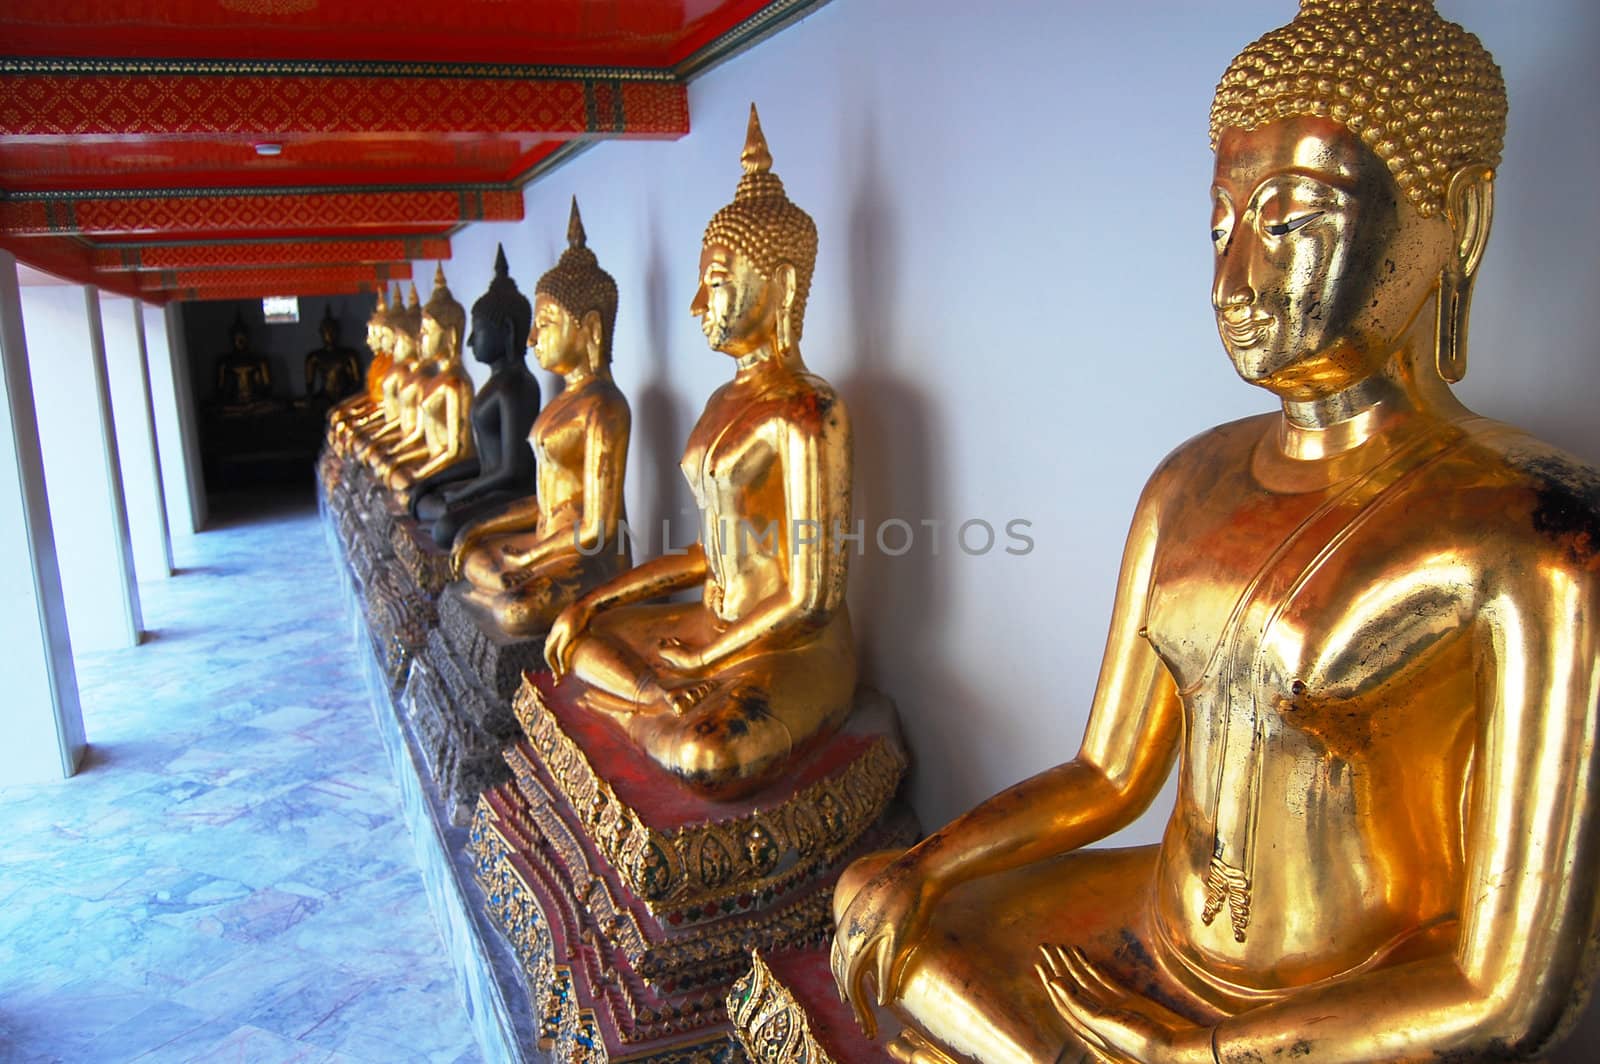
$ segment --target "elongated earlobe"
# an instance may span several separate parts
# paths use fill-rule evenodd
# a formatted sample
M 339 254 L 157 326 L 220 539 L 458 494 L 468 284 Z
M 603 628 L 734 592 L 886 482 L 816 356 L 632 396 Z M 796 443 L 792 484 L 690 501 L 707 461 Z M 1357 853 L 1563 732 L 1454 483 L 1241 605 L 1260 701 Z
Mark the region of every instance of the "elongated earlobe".
M 1450 384 L 1463 380 L 1467 367 L 1469 314 L 1473 284 L 1488 240 L 1493 214 L 1493 170 L 1487 166 L 1469 165 L 1456 171 L 1447 188 L 1445 212 L 1455 238 L 1450 261 L 1441 274 L 1438 297 L 1437 343 L 1435 365 L 1441 378 Z

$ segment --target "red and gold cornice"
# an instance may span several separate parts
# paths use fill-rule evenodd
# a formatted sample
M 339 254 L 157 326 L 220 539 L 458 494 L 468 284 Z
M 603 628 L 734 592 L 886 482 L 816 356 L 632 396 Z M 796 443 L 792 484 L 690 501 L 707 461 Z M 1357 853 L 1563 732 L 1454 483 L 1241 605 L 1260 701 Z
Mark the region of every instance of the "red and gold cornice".
M 236 269 L 251 267 L 357 263 L 387 263 L 416 260 L 450 260 L 451 248 L 448 237 L 402 237 L 396 238 L 307 240 L 258 242 L 204 242 L 101 245 L 92 249 L 89 260 L 98 272 L 131 271 Z
M 516 67 L 499 76 L 441 66 L 361 64 L 307 64 L 231 62 L 31 60 L 0 59 L 0 136 L 43 138 L 98 136 L 186 136 L 237 134 L 263 138 L 323 135 L 493 134 L 564 139 L 588 135 L 674 137 L 688 132 L 687 86 L 677 79 L 607 71 L 564 73 L 555 68 L 533 77 L 516 75 Z
M 475 221 L 520 221 L 523 217 L 523 193 L 512 188 L 416 189 L 402 186 L 393 188 L 328 188 L 273 190 L 230 189 L 136 193 L 88 193 L 73 195 L 14 193 L 0 201 L 0 234 L 15 236 L 78 234 L 158 234 L 164 231 L 214 232 L 238 235 L 261 231 L 395 229 L 458 224 Z
M 396 280 L 411 280 L 412 274 L 411 263 L 355 264 L 287 268 L 279 267 L 208 270 L 159 271 L 137 274 L 140 291 L 152 293 L 167 293 L 180 290 L 216 288 L 251 288 L 281 294 L 297 294 L 304 285 L 346 285 L 352 289 L 359 284 L 377 285 Z

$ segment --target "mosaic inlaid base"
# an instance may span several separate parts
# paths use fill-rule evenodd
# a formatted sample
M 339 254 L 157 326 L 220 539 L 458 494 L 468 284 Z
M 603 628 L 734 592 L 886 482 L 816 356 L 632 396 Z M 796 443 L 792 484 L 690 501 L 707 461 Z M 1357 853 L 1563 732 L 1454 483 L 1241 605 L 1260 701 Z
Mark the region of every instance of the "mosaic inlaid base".
M 692 794 L 622 739 L 611 724 L 583 712 L 547 674 L 534 674 L 519 693 L 515 706 L 526 736 L 504 753 L 514 779 L 484 794 L 474 819 L 470 847 L 490 913 L 518 953 L 528 988 L 558 1059 L 621 1060 L 690 1042 L 723 1044 L 729 1030 L 726 1001 L 732 983 L 748 972 L 752 947 L 799 949 L 827 942 L 831 890 L 841 869 L 862 852 L 908 845 L 918 834 L 913 817 L 891 802 L 906 765 L 891 705 L 875 692 L 862 691 L 850 724 L 798 764 L 788 780 L 741 802 L 710 802 Z M 591 1027 L 599 1043 L 588 1055 L 564 1056 L 560 1048 Z
M 735 1035 L 750 1060 L 771 1064 L 889 1064 L 893 1060 L 886 1047 L 899 1029 L 895 1019 L 880 1011 L 879 1039 L 868 1039 L 859 1029 L 849 1005 L 841 1001 L 829 968 L 827 946 L 795 951 L 752 950 L 749 970 L 732 986 L 726 1004 Z

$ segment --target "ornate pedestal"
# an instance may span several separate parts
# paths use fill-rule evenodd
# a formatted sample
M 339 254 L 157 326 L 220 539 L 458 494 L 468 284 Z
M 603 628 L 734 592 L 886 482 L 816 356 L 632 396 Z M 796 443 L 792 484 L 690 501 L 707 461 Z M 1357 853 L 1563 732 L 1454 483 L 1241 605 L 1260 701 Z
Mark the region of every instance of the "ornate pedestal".
M 413 660 L 402 703 L 454 824 L 469 824 L 479 795 L 510 777 L 501 750 L 516 738 L 519 729 L 511 706 L 524 670 L 541 668 L 544 636 L 516 637 L 505 634 L 487 613 L 465 598 L 458 588 L 447 588 L 436 602 L 438 622 Z
M 827 946 L 778 952 L 761 949 L 751 951 L 751 968 L 731 987 L 726 1006 L 738 1041 L 750 1060 L 773 1064 L 890 1064 L 892 1059 L 885 1047 L 897 1031 L 893 1026 L 879 1032 L 879 1040 L 870 1040 L 860 1031 L 849 1005 L 841 1001 L 830 972 Z M 894 1023 L 892 1017 L 880 1011 L 880 1022 Z
M 797 765 L 786 781 L 739 803 L 718 803 L 695 797 L 631 746 L 612 725 L 572 704 L 570 690 L 543 673 L 529 675 L 513 704 L 524 736 L 504 752 L 514 778 L 479 799 L 469 846 L 491 915 L 518 953 L 544 1044 L 561 1060 L 731 1061 L 741 1059 L 729 1032 L 726 1002 L 730 986 L 748 970 L 750 948 L 797 949 L 827 941 L 832 886 L 843 867 L 862 852 L 906 844 L 917 834 L 913 819 L 891 801 L 907 764 L 891 704 L 875 692 L 862 690 L 849 725 Z
M 449 579 L 449 555 L 434 544 L 430 536 L 387 491 L 383 491 L 383 511 L 372 505 L 369 532 L 385 531 L 389 555 L 380 558 L 366 584 L 367 616 L 377 655 L 393 692 L 398 692 L 404 684 L 414 655 L 424 647 L 437 619 L 435 602 Z

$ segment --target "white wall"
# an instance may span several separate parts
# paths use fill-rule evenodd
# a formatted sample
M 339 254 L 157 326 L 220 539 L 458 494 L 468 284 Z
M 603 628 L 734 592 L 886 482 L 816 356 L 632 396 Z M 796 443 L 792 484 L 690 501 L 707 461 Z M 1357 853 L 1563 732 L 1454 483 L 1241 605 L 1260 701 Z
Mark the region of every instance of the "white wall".
M 139 641 L 140 615 L 105 371 L 100 309 L 96 289 L 72 285 L 46 285 L 21 289 L 23 318 L 49 501 L 73 650 L 79 652 L 130 646 Z
M 615 372 L 636 414 L 628 486 L 629 515 L 643 528 L 691 502 L 675 466 L 705 396 L 730 374 L 726 358 L 707 350 L 689 309 L 703 225 L 733 194 L 749 101 L 758 101 L 780 177 L 820 227 L 821 249 L 803 346 L 808 363 L 842 389 L 856 424 L 856 510 L 863 518 L 1032 520 L 1036 549 L 1025 557 L 917 550 L 896 559 L 872 552 L 853 563 L 851 596 L 868 679 L 897 700 L 917 762 L 912 801 L 930 829 L 1000 788 L 1074 753 L 1099 664 L 1120 550 L 1135 498 L 1151 468 L 1175 445 L 1208 425 L 1269 408 L 1268 397 L 1236 379 L 1218 343 L 1210 309 L 1208 109 L 1215 81 L 1241 46 L 1294 14 L 1293 0 L 1232 0 L 1225 8 L 1170 0 L 1088 5 L 1030 0 L 978 6 L 950 0 L 854 0 L 833 4 L 692 85 L 693 134 L 680 141 L 602 144 L 528 190 L 525 223 L 474 225 L 455 238 L 448 280 L 465 305 L 485 290 L 498 239 L 526 293 L 563 248 L 569 194 L 578 193 L 592 246 L 621 287 Z M 1512 112 L 1491 248 L 1477 291 L 1466 401 L 1483 412 L 1523 424 L 1592 462 L 1600 461 L 1600 432 L 1593 415 L 1596 336 L 1600 336 L 1600 209 L 1590 187 L 1600 169 L 1600 93 L 1600 11 L 1588 0 L 1546 0 L 1536 13 L 1492 0 L 1441 0 L 1442 11 L 1480 35 L 1505 68 Z M 1129 842 L 1156 839 L 1166 801 L 1129 832 Z
M 102 292 L 100 298 L 106 349 L 107 369 L 137 577 L 141 580 L 165 579 L 171 575 L 171 552 L 157 459 L 150 390 L 147 385 L 143 303 Z

